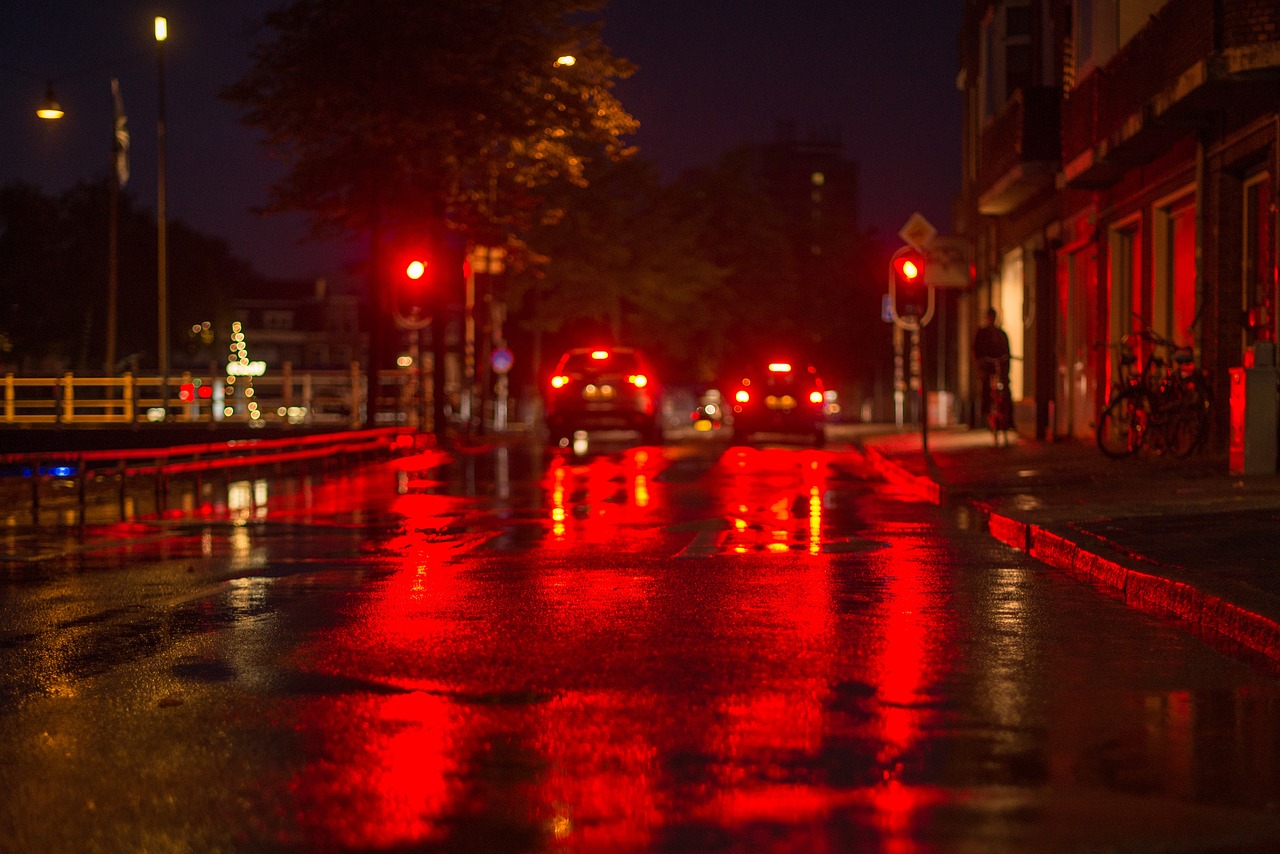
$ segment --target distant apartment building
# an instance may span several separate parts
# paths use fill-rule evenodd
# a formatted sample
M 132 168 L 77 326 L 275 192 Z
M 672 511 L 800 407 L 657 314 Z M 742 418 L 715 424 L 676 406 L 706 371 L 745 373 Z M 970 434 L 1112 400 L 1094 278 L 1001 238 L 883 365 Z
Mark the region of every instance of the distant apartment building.
M 789 294 L 800 327 L 809 338 L 802 343 L 827 356 L 826 379 L 848 386 L 870 384 L 861 336 L 850 333 L 859 311 L 850 295 L 861 255 L 859 211 L 860 177 L 859 163 L 848 156 L 837 127 L 798 133 L 794 121 L 779 121 L 773 140 L 759 147 L 758 174 L 760 186 L 776 206 L 796 263 L 796 290 Z
M 324 278 L 313 280 L 274 281 L 262 283 L 259 290 L 251 294 L 238 294 L 232 301 L 232 318 L 242 325 L 250 359 L 263 361 L 276 368 L 288 363 L 296 370 L 349 369 L 353 362 L 364 362 L 367 345 L 361 324 L 361 305 L 359 295 L 333 292 Z
M 1221 412 L 1226 410 L 1230 369 L 1266 356 L 1277 336 L 1277 183 L 1280 179 L 1280 3 L 1265 0 L 971 0 L 965 4 L 958 83 L 964 99 L 962 186 L 955 229 L 973 243 L 975 287 L 962 318 L 959 340 L 967 341 L 986 306 L 997 308 L 1016 357 L 1011 376 L 1022 429 L 1042 435 L 1088 437 L 1118 370 L 1116 341 L 1142 328 L 1194 348 L 1197 359 L 1210 373 Z

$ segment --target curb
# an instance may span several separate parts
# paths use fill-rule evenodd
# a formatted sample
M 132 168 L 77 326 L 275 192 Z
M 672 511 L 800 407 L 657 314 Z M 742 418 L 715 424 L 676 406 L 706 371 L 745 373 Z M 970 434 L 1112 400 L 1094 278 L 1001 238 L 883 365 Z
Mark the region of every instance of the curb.
M 1228 654 L 1260 661 L 1280 671 L 1280 623 L 1202 589 L 1191 583 L 1147 572 L 1096 553 L 1080 543 L 1038 525 L 997 512 L 985 502 L 964 498 L 965 503 L 984 514 L 989 534 L 998 541 L 1076 579 L 1090 583 L 1138 610 L 1173 618 L 1193 633 Z M 941 507 L 946 493 L 942 485 L 925 476 L 915 474 L 871 447 L 859 446 L 875 470 L 889 482 L 912 491 L 922 499 Z

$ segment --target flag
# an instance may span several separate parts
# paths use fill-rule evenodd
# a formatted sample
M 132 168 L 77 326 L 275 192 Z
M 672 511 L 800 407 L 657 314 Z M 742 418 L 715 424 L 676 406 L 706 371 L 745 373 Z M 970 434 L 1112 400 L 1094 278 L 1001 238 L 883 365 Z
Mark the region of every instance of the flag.
M 128 159 L 129 135 L 126 118 L 124 112 L 118 79 L 112 78 L 111 85 L 114 107 L 114 164 L 119 186 L 124 187 L 129 177 Z

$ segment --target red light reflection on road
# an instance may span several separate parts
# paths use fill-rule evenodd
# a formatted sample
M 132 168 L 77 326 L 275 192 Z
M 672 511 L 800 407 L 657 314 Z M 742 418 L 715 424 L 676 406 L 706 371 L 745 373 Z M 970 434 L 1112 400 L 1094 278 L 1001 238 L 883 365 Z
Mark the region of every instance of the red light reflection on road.
M 589 544 L 636 550 L 653 543 L 658 532 L 653 523 L 661 519 L 666 510 L 662 491 L 653 480 L 667 464 L 664 457 L 645 448 L 634 448 L 619 456 L 603 456 L 583 461 L 561 456 L 553 458 L 544 476 L 542 485 L 548 502 L 553 544 L 561 546 Z
M 872 724 L 880 743 L 877 758 L 883 781 L 869 792 L 877 823 L 885 835 L 885 851 L 917 851 L 912 839 L 918 838 L 916 814 L 939 799 L 939 794 L 904 781 L 904 771 L 915 759 L 913 753 L 923 740 L 926 724 L 939 713 L 933 708 L 934 686 L 938 685 L 950 664 L 949 651 L 954 630 L 945 617 L 949 613 L 938 574 L 944 570 L 936 542 L 922 537 L 917 526 L 883 523 L 882 532 L 888 539 L 888 547 L 877 554 L 873 564 L 886 583 L 881 613 L 883 639 L 868 662 L 868 680 L 877 689 L 876 717 Z
M 388 685 L 386 691 L 359 691 L 335 704 L 330 700 L 305 704 L 298 712 L 294 730 L 305 740 L 307 755 L 314 757 L 292 782 L 301 830 L 315 840 L 335 841 L 342 847 L 388 846 L 411 841 L 428 841 L 441 834 L 440 821 L 456 804 L 458 769 L 466 763 L 460 745 L 466 743 L 467 712 L 448 696 L 448 686 L 421 670 L 430 657 L 419 652 L 457 637 L 458 612 L 467 606 L 468 584 L 459 577 L 463 555 L 488 534 L 458 537 L 441 535 L 441 531 L 465 512 L 466 499 L 410 491 L 395 498 L 391 509 L 403 518 L 403 530 L 383 545 L 397 569 L 345 627 L 319 636 L 315 643 L 298 651 L 299 667 L 309 672 Z
M 670 807 L 662 795 L 663 769 L 659 751 L 651 739 L 654 733 L 639 721 L 652 719 L 649 714 L 637 719 L 634 696 L 619 692 L 573 691 L 539 707 L 535 749 L 547 760 L 548 775 L 538 783 L 537 818 L 552 840 L 587 850 L 609 851 L 650 845 L 653 832 L 662 826 L 662 817 Z
M 291 783 L 300 827 L 308 837 L 344 848 L 387 847 L 410 840 L 427 841 L 440 836 L 439 819 L 448 812 L 458 794 L 454 783 L 458 763 L 456 737 L 464 712 L 446 698 L 420 691 L 394 696 L 364 694 L 344 702 L 316 701 L 301 708 L 294 729 L 303 737 L 311 760 Z
M 719 493 L 722 511 L 730 526 L 725 542 L 726 551 L 741 554 L 761 550 L 774 553 L 801 551 L 817 556 L 823 549 L 823 497 L 826 491 L 829 455 L 822 452 L 796 453 L 793 449 L 736 447 L 728 450 L 721 458 L 717 471 L 724 483 Z

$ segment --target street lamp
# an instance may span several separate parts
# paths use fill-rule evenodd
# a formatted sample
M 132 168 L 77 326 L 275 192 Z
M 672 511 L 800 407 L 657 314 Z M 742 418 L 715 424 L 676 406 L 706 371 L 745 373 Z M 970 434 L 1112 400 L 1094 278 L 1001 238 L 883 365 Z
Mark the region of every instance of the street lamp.
M 168 325 L 166 171 L 165 167 L 166 151 L 164 65 L 164 44 L 167 38 L 167 18 L 157 16 L 154 21 L 154 32 L 157 45 L 158 77 L 157 156 L 157 253 L 158 352 L 159 366 L 166 417 L 169 403 L 169 358 Z
M 44 100 L 37 109 L 36 114 L 39 118 L 47 120 L 56 120 L 62 118 L 65 114 L 55 98 L 51 80 L 48 84 L 46 94 Z

